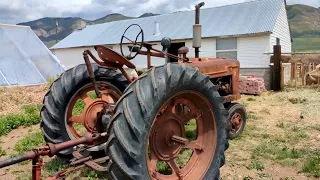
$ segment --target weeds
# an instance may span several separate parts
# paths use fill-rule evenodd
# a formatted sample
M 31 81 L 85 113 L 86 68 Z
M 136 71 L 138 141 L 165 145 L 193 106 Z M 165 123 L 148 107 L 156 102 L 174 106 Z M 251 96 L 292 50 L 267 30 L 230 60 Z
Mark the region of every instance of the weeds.
M 245 175 L 244 180 L 252 180 L 254 179 L 250 176 L 246 176 Z
M 23 106 L 24 112 L 23 114 L 14 114 L 3 116 L 0 117 L 0 136 L 4 135 L 8 133 L 14 129 L 18 128 L 20 126 L 29 126 L 34 125 L 40 123 L 40 113 L 39 113 L 41 106 L 39 105 L 25 105 L 27 106 Z
M 251 170 L 254 169 L 258 170 L 263 171 L 264 169 L 265 168 L 263 163 L 259 161 L 252 161 L 248 168 L 249 169 Z
M 247 117 L 247 119 L 258 120 L 260 117 L 256 115 L 252 114 L 248 114 Z
M 264 108 L 260 110 L 260 114 L 261 113 L 269 115 L 271 114 L 270 110 L 266 108 Z
M 255 159 L 259 157 L 262 157 L 268 159 L 275 160 L 294 159 L 302 158 L 306 153 L 308 151 L 301 149 L 290 149 L 285 146 L 280 144 L 276 141 L 272 140 L 273 141 L 269 141 L 265 142 L 259 146 L 253 151 L 252 158 Z
M 288 98 L 289 102 L 291 102 L 293 104 L 302 104 L 308 101 L 307 100 L 307 99 L 303 97 L 300 97 L 296 98 Z
M 310 128 L 315 130 L 320 131 L 320 124 L 317 124 L 310 126 Z
M 3 156 L 7 155 L 6 154 L 5 150 L 3 150 L 0 146 L 0 157 Z
M 256 99 L 250 97 L 246 100 L 249 101 L 256 101 Z
M 285 128 L 285 124 L 282 122 L 278 122 L 276 125 L 276 127 L 283 128 Z
M 89 180 L 97 180 L 95 179 L 103 180 L 107 180 L 106 176 L 105 178 L 105 173 L 101 172 L 98 172 L 89 168 L 84 168 L 86 169 L 81 170 L 81 172 L 80 176 L 83 177 L 84 177 Z
M 319 178 L 320 176 L 320 154 L 317 155 L 312 157 L 310 157 L 308 158 L 306 163 L 304 165 L 302 169 L 302 172 L 311 174 L 313 176 L 316 178 Z
M 22 139 L 16 144 L 15 143 L 14 150 L 19 154 L 21 154 L 31 150 L 38 146 L 46 144 L 43 138 L 42 134 L 39 130 L 39 132 L 32 133 Z
M 45 163 L 44 168 L 49 174 L 50 176 L 55 175 L 55 173 L 59 171 L 68 167 L 68 164 L 63 160 L 57 157 L 58 158 L 56 158 L 51 161 L 47 163 Z

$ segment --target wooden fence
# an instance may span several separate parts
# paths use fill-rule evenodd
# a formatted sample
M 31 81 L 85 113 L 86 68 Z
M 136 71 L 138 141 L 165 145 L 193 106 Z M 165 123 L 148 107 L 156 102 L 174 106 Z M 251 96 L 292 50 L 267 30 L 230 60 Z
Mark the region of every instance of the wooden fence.
M 291 80 L 292 85 L 297 86 L 303 86 L 307 85 L 306 79 L 306 75 L 311 72 L 315 70 L 318 63 L 303 63 L 299 62 L 297 63 L 291 63 L 291 77 L 290 82 Z M 320 84 L 320 82 L 317 83 Z

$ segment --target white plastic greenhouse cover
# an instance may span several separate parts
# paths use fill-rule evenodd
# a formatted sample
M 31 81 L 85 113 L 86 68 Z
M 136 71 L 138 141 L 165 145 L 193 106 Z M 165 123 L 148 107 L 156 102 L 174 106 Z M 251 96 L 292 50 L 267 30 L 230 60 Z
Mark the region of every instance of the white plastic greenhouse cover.
M 59 61 L 35 34 L 30 27 L 26 26 L 6 25 L 0 24 L 0 86 L 11 86 L 15 85 L 20 86 L 37 85 L 47 83 L 50 78 L 55 78 L 61 74 L 64 70 Z

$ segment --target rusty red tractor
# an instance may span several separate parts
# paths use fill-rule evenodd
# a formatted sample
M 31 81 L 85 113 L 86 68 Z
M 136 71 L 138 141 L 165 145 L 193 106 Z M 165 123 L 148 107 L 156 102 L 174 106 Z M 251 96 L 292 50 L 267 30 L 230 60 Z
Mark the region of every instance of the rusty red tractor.
M 196 22 L 194 26 L 193 46 L 195 50 L 195 58 L 187 58 L 188 48 L 184 46 L 178 50 L 178 56 L 166 52 L 172 41 L 168 38 L 163 38 L 161 43 L 163 50 L 154 49 L 152 44 L 144 42 L 144 33 L 140 26 L 135 24 L 128 27 L 121 38 L 121 54 L 103 46 L 95 46 L 100 61 L 88 50 L 83 53 L 85 64 L 79 65 L 63 73 L 51 86 L 44 98 L 41 113 L 42 120 L 41 127 L 47 145 L 26 154 L 0 163 L 0 167 L 11 165 L 31 158 L 33 166 L 32 171 L 33 179 L 41 179 L 42 156 L 51 156 L 56 155 L 68 161 L 71 165 L 68 169 L 57 172 L 56 176 L 48 179 L 64 179 L 68 173 L 84 167 L 89 167 L 97 171 L 106 172 L 106 177 L 119 180 L 132 179 L 138 180 L 155 179 L 218 179 L 220 175 L 220 168 L 225 164 L 225 151 L 228 147 L 228 139 L 233 139 L 242 132 L 246 120 L 245 109 L 239 104 L 231 102 L 241 98 L 238 88 L 240 63 L 236 60 L 199 57 L 199 49 L 201 45 L 201 26 L 199 22 L 200 7 L 205 3 L 196 4 Z M 136 71 L 136 67 L 130 60 L 139 54 L 147 56 L 148 70 L 137 77 L 131 78 L 123 67 Z M 151 62 L 151 56 L 177 60 L 174 62 L 167 62 L 164 66 L 152 67 Z M 125 35 L 133 26 L 139 29 L 136 39 L 132 40 Z M 124 45 L 129 47 L 129 56 L 124 54 Z M 90 56 L 95 63 L 89 61 Z

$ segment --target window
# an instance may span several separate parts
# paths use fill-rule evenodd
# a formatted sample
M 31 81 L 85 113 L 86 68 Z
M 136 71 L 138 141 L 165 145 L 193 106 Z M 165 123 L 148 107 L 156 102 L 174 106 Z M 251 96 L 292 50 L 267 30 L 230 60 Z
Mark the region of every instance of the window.
M 229 38 L 227 39 L 217 39 L 216 42 L 216 57 L 219 58 L 237 59 L 237 38 Z

